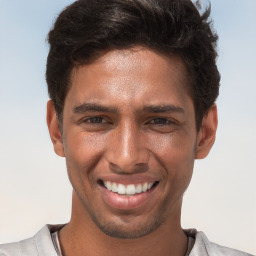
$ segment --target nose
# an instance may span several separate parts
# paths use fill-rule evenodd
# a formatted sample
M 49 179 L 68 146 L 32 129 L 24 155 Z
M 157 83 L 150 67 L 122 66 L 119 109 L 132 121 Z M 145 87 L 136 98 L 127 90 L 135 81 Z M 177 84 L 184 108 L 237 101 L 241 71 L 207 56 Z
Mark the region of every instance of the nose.
M 142 131 L 133 123 L 124 123 L 118 126 L 111 135 L 111 137 L 107 147 L 106 158 L 109 164 L 110 169 L 115 173 L 124 174 L 145 172 L 148 168 L 148 165 L 150 154 L 146 146 L 145 136 L 144 136 Z

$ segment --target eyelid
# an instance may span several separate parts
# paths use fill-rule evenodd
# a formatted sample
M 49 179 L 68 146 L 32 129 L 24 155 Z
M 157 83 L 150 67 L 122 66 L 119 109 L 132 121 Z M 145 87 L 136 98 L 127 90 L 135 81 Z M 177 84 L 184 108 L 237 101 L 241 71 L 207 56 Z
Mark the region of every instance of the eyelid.
M 98 118 L 104 120 L 102 121 L 106 121 L 105 118 L 104 118 L 101 116 L 91 116 L 89 117 L 83 118 L 83 122 L 87 121 Z
M 88 124 L 92 124 L 93 126 L 93 124 L 97 125 L 104 124 L 109 124 L 110 122 L 106 117 L 100 116 L 94 115 L 96 116 L 88 116 L 82 119 L 81 118 L 81 123 Z M 97 119 L 101 119 L 102 120 L 97 120 Z M 96 120 L 93 120 L 94 119 Z
M 155 120 L 155 119 L 164 120 L 166 121 L 166 124 L 161 124 L 163 125 L 176 124 L 177 123 L 173 118 L 161 117 L 154 117 L 150 119 L 148 123 L 155 124 L 151 122 Z

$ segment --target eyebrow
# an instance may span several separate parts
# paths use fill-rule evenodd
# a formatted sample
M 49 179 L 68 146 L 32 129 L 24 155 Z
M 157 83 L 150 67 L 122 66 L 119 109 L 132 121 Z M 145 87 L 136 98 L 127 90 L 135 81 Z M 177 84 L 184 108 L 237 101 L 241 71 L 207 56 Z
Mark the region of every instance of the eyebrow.
M 153 113 L 157 113 L 172 112 L 185 113 L 185 110 L 183 108 L 173 105 L 148 105 L 143 107 L 143 111 Z
M 73 113 L 76 114 L 81 114 L 87 112 L 103 112 L 112 113 L 116 114 L 121 112 L 116 108 L 114 107 L 109 106 L 111 107 L 104 106 L 96 103 L 84 103 L 79 105 L 78 105 L 73 108 Z M 173 105 L 147 105 L 142 108 L 143 112 L 154 113 L 177 112 L 180 113 L 185 113 L 184 109 L 180 107 Z
M 118 109 L 113 107 L 108 107 L 104 106 L 94 103 L 84 103 L 79 105 L 78 105 L 73 108 L 73 113 L 77 114 L 81 114 L 87 112 L 102 112 L 115 113 L 119 113 Z

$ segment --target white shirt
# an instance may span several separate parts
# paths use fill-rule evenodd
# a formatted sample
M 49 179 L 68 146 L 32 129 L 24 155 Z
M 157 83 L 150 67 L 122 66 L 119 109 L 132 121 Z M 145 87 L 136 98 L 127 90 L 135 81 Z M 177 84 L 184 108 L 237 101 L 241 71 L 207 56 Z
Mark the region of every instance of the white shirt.
M 0 245 L 0 256 L 58 256 L 55 246 L 53 242 L 51 234 L 55 232 L 60 229 L 64 225 L 46 225 L 33 237 L 22 241 L 13 243 Z M 209 241 L 203 232 L 199 232 L 194 229 L 184 231 L 190 236 L 195 237 L 195 242 L 189 256 L 251 256 L 253 255 L 243 252 L 229 248 L 218 245 Z

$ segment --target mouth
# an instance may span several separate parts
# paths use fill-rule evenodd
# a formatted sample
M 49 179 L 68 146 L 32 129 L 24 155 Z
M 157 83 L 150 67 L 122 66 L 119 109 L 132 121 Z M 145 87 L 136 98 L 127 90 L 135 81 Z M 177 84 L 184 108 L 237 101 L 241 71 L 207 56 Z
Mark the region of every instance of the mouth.
M 132 196 L 136 194 L 139 194 L 147 192 L 149 190 L 158 184 L 158 182 L 157 181 L 153 182 L 147 182 L 135 184 L 131 184 L 125 185 L 121 183 L 119 183 L 108 181 L 100 181 L 101 184 L 109 191 L 110 191 L 119 195 L 125 195 Z
M 126 210 L 137 208 L 141 206 L 149 200 L 152 196 L 153 192 L 159 183 L 159 181 L 149 182 L 144 182 L 133 184 L 125 184 L 117 182 L 99 180 L 99 184 L 101 188 L 105 202 L 110 206 L 116 208 Z

